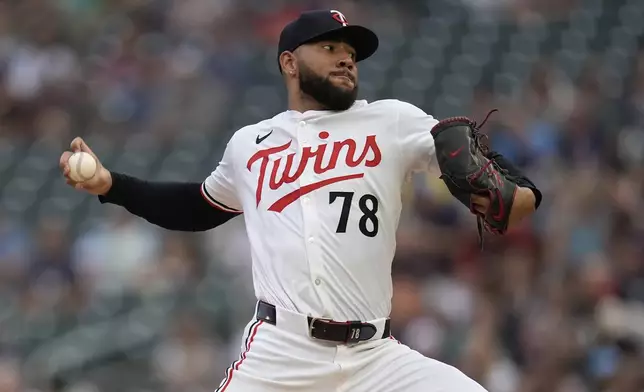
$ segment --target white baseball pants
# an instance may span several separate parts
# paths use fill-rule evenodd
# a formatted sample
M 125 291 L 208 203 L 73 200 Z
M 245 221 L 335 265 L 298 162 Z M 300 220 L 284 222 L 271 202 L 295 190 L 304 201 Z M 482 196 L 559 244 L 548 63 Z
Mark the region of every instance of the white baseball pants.
M 241 346 L 241 355 L 226 371 L 225 377 L 215 392 L 284 392 L 288 391 L 327 392 L 485 392 L 484 388 L 454 367 L 426 357 L 391 338 L 382 338 L 385 323 L 384 319 L 369 322 L 378 327 L 378 331 L 372 340 L 350 345 L 341 345 L 315 340 L 308 335 L 307 316 L 277 308 L 277 325 L 270 324 L 265 321 L 253 319 L 246 327 Z

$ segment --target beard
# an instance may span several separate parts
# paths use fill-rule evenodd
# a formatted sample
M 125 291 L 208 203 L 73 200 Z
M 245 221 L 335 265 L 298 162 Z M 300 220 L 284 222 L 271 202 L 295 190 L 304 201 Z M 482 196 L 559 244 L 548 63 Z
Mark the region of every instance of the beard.
M 331 81 L 329 77 L 323 77 L 318 75 L 305 65 L 300 64 L 300 78 L 299 80 L 300 90 L 318 102 L 328 110 L 335 111 L 343 111 L 348 109 L 353 105 L 356 100 L 358 92 L 358 84 L 354 82 L 355 87 L 350 90 L 335 86 Z

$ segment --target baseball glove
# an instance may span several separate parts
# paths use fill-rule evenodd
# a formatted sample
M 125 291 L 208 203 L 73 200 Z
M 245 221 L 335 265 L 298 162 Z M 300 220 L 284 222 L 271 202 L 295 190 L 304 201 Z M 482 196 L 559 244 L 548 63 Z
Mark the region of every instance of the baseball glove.
M 446 185 L 450 193 L 477 216 L 477 222 L 480 246 L 483 246 L 483 230 L 496 234 L 503 234 L 507 231 L 510 213 L 518 186 L 511 176 L 492 159 L 488 158 L 489 148 L 481 142 L 485 136 L 480 130 L 494 110 L 489 113 L 480 126 L 466 117 L 456 117 L 444 119 L 434 126 L 431 132 L 434 139 L 438 164 L 442 175 L 440 177 Z M 485 214 L 476 211 L 471 199 L 471 195 L 480 195 L 487 196 L 490 201 L 490 205 Z

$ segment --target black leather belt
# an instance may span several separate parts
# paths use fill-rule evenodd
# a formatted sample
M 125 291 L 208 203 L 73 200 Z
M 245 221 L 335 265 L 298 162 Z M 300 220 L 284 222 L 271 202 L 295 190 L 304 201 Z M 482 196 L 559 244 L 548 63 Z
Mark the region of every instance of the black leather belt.
M 355 343 L 368 340 L 374 337 L 377 332 L 377 328 L 372 324 L 359 321 L 353 321 L 339 322 L 328 319 L 311 317 L 309 315 L 308 319 L 309 335 L 315 339 L 340 343 Z M 277 319 L 275 306 L 259 300 L 256 318 L 273 325 L 277 325 Z M 388 318 L 385 323 L 385 327 L 381 339 L 390 337 L 390 321 Z

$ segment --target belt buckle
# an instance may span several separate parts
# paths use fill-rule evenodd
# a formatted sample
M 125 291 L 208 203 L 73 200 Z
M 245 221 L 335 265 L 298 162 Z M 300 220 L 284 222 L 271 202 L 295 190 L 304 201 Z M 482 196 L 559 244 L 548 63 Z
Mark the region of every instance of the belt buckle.
M 329 322 L 334 321 L 330 318 L 314 317 L 312 317 L 310 322 L 309 325 L 308 331 L 311 338 L 319 340 L 323 340 L 321 339 L 319 339 L 314 336 L 313 335 L 313 330 L 315 329 L 314 325 L 316 321 L 325 321 Z

